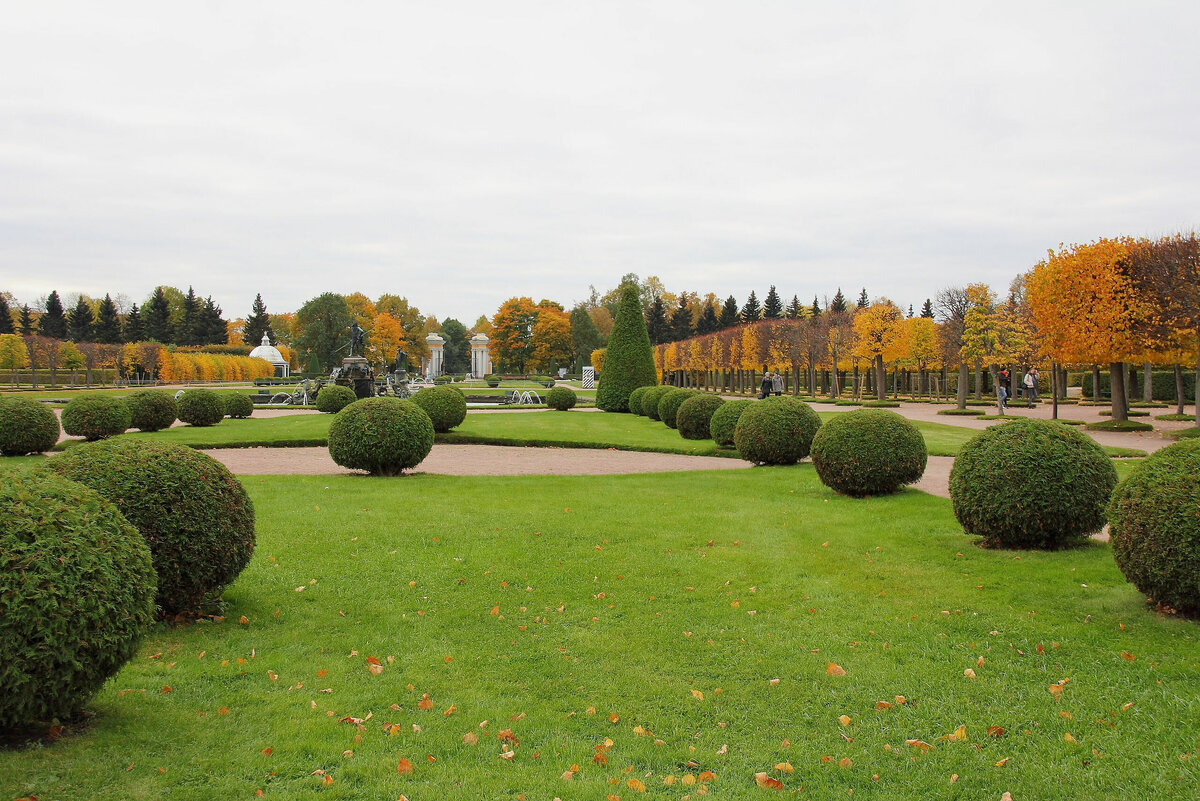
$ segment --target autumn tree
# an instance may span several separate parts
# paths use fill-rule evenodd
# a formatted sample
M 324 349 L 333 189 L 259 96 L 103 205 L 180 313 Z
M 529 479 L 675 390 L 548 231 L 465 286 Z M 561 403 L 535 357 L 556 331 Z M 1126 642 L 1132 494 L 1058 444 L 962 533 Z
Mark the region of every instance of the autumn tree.
M 371 322 L 372 335 L 366 345 L 366 356 L 372 363 L 389 365 L 395 362 L 397 352 L 405 349 L 406 339 L 403 327 L 399 320 L 385 312 L 379 312 Z
M 538 309 L 530 297 L 513 297 L 503 302 L 491 320 L 493 328 L 489 346 L 492 358 L 498 370 L 525 373 L 527 364 L 533 352 L 533 330 L 538 318 Z
M 929 366 L 939 361 L 941 350 L 936 323 L 932 319 L 922 315 L 905 320 L 902 330 L 901 343 L 901 351 L 905 360 L 918 369 L 918 392 L 924 395 L 929 394 L 930 390 L 927 371 Z
M 881 298 L 874 303 L 859 309 L 854 317 L 853 329 L 856 339 L 856 352 L 861 356 L 870 360 L 874 367 L 875 386 L 877 398 L 883 401 L 886 397 L 886 383 L 885 356 L 894 346 L 900 334 L 900 329 L 903 318 L 901 311 L 889 299 Z
M 984 284 L 968 287 L 968 298 L 970 305 L 964 321 L 963 344 L 963 357 L 977 360 L 989 369 L 996 391 L 998 415 L 1004 413 L 1000 398 L 998 372 L 1001 367 L 1015 363 L 1028 355 L 1030 333 L 1021 325 L 1013 303 L 997 304 L 996 295 Z
M 29 357 L 25 342 L 20 336 L 14 333 L 0 334 L 0 370 L 8 370 L 11 374 L 11 383 L 15 386 L 17 382 L 17 371 L 29 366 Z

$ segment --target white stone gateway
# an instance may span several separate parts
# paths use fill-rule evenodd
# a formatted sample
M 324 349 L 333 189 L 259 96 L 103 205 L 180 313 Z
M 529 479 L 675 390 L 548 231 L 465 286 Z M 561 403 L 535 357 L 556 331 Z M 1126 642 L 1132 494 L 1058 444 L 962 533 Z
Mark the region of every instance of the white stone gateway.
M 426 342 L 430 351 L 430 356 L 423 360 L 423 370 L 429 378 L 433 378 L 443 374 L 444 370 L 443 353 L 443 348 L 445 341 L 441 336 L 436 333 L 431 333 L 427 335 Z
M 584 366 L 582 369 L 582 389 L 593 389 L 595 385 L 595 372 L 593 366 Z
M 489 347 L 489 339 L 484 333 L 477 333 L 470 339 L 471 375 L 476 378 L 481 378 L 491 373 L 491 363 Z

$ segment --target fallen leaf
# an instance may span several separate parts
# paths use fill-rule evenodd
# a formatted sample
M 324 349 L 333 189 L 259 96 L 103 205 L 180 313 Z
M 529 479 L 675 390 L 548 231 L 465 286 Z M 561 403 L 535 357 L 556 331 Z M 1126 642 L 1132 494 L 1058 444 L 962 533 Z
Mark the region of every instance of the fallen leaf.
M 976 678 L 976 674 L 974 670 L 970 668 L 964 669 L 964 676 L 968 678 L 972 679 Z
M 334 784 L 334 779 L 331 775 L 327 774 L 322 777 L 322 783 L 325 787 Z
M 692 696 L 698 700 L 704 700 L 704 695 L 701 691 L 694 689 L 690 690 Z
M 875 709 L 880 711 L 885 710 L 891 709 L 894 707 L 891 703 L 884 701 L 880 701 L 875 704 Z
M 992 737 L 996 738 L 1000 737 L 1004 735 L 1006 730 L 1000 726 L 992 726 L 987 729 L 988 735 Z
M 849 757 L 845 757 L 840 760 L 838 764 L 840 768 L 844 769 L 848 769 L 854 765 L 852 761 Z
M 827 675 L 834 676 L 842 676 L 846 675 L 846 671 L 840 666 L 834 663 L 828 663 L 826 670 Z
M 1069 733 L 1065 733 L 1063 738 L 1065 742 L 1071 743 L 1075 743 L 1078 741 Z
M 994 763 L 996 767 L 1004 767 L 1010 759 L 1009 757 L 1006 757 Z
M 499 754 L 499 758 L 504 759 L 510 761 L 514 758 L 515 754 L 514 750 L 507 750 Z
M 432 710 L 434 705 L 428 694 L 424 694 L 418 703 L 418 709 L 425 711 Z
M 780 781 L 771 777 L 765 772 L 759 772 L 755 774 L 755 781 L 758 787 L 765 789 L 783 790 L 783 786 Z
M 837 718 L 840 725 L 844 727 L 851 725 L 852 719 L 848 716 L 843 714 Z
M 468 732 L 462 736 L 462 742 L 468 746 L 472 746 L 476 745 L 478 741 L 478 737 L 472 732 Z
M 643 782 L 635 778 L 627 780 L 626 785 L 631 791 L 643 793 L 646 792 L 646 788 Z
M 792 774 L 794 771 L 794 767 L 788 762 L 781 762 L 774 765 L 774 769 L 778 772 L 788 774 Z
M 413 774 L 413 765 L 407 758 L 401 757 L 398 763 L 397 772 L 404 775 Z
M 932 751 L 934 747 L 925 741 L 918 739 L 909 739 L 904 741 L 908 745 L 913 747 L 922 752 Z
M 716 778 L 716 774 L 710 770 L 706 770 L 701 772 L 698 776 L 698 780 L 701 782 L 713 782 Z

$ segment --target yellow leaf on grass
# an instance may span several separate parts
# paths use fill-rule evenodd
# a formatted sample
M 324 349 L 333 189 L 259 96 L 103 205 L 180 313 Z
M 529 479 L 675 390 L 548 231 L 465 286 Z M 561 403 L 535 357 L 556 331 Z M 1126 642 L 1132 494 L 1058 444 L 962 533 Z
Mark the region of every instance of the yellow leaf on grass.
M 629 789 L 633 791 L 642 793 L 646 792 L 646 788 L 643 782 L 635 778 L 627 780 L 626 784 Z
M 468 732 L 461 737 L 463 743 L 469 746 L 473 746 L 477 744 L 478 740 L 477 736 L 472 732 Z
M 788 762 L 774 764 L 774 769 L 779 772 L 787 774 L 792 774 L 794 771 L 794 767 Z
M 765 772 L 759 772 L 755 774 L 755 781 L 758 787 L 765 789 L 783 790 L 783 786 L 780 781 L 771 777 Z
M 972 679 L 976 678 L 976 674 L 974 670 L 970 668 L 964 669 L 964 676 L 968 678 Z
M 827 666 L 826 671 L 827 675 L 834 676 L 842 676 L 846 675 L 846 671 L 841 666 L 831 662 Z
M 699 700 L 704 700 L 704 694 L 700 691 L 695 689 L 691 689 L 690 691 L 693 697 Z
M 1065 742 L 1072 743 L 1077 743 L 1076 739 L 1069 733 L 1065 733 L 1063 738 Z

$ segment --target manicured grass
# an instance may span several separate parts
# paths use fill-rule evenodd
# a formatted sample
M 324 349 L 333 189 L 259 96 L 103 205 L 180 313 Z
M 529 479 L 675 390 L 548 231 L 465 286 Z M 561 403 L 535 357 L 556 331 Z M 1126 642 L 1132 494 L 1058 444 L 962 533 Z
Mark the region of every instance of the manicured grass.
M 0 797 L 176 799 L 283 798 L 603 799 L 640 797 L 626 783 L 637 778 L 655 798 L 697 797 L 694 787 L 663 786 L 664 777 L 713 771 L 712 797 L 763 798 L 752 774 L 767 770 L 800 797 L 945 798 L 1181 798 L 1200 781 L 1194 699 L 1200 695 L 1199 624 L 1155 615 L 1121 577 L 1105 544 L 1057 553 L 984 552 L 959 532 L 947 501 L 915 492 L 860 501 L 835 496 L 806 465 L 734 472 L 612 477 L 453 478 L 251 477 L 245 480 L 258 510 L 259 551 L 241 579 L 228 590 L 225 622 L 159 629 L 92 704 L 97 716 L 87 728 L 44 747 L 0 752 Z M 605 766 L 592 759 L 610 738 Z M 368 657 L 381 661 L 379 676 L 368 671 Z M 401 758 L 413 763 L 412 774 L 398 773 Z M 497 740 L 508 729 L 519 746 Z M 964 725 L 962 740 L 943 740 Z M 796 773 L 772 770 L 787 761 Z

